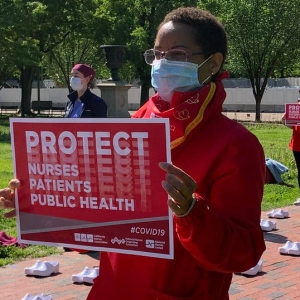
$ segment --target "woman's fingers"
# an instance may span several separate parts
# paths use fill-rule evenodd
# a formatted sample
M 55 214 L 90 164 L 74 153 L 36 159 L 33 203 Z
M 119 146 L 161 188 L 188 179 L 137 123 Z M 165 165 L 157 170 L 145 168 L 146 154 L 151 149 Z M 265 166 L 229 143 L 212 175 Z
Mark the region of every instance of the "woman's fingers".
M 163 162 L 158 165 L 167 172 L 165 180 L 161 183 L 163 187 L 172 199 L 169 199 L 168 204 L 171 209 L 174 213 L 179 215 L 185 213 L 189 208 L 193 200 L 192 196 L 197 186 L 195 180 L 183 171 L 177 167 L 173 166 L 174 165 L 167 163 Z
M 9 199 L 7 200 L 12 200 L 14 197 L 14 192 L 9 188 L 3 188 L 5 189 L 0 189 L 0 198 Z
M 0 208 L 5 209 L 16 208 L 15 207 L 15 199 L 14 195 L 15 189 L 19 187 L 20 185 L 20 181 L 17 179 L 13 179 L 9 182 L 9 186 L 8 188 L 0 189 Z M 16 216 L 16 212 L 15 209 L 13 209 L 13 210 L 4 214 L 4 217 L 12 217 Z
M 16 188 L 20 187 L 20 181 L 17 179 L 12 179 L 9 183 L 9 188 L 13 190 L 17 189 Z
M 15 204 L 13 200 L 11 199 L 6 199 L 2 197 L 0 197 L 0 207 L 4 209 L 14 208 L 15 206 Z
M 173 177 L 171 176 L 168 178 L 171 180 L 175 178 L 178 178 L 180 182 L 190 189 L 191 189 L 194 191 L 196 188 L 196 184 L 195 180 L 182 170 L 179 168 L 169 163 L 164 162 L 160 162 L 159 164 L 160 168 L 166 171 L 167 172 L 167 176 L 169 175 L 173 175 Z

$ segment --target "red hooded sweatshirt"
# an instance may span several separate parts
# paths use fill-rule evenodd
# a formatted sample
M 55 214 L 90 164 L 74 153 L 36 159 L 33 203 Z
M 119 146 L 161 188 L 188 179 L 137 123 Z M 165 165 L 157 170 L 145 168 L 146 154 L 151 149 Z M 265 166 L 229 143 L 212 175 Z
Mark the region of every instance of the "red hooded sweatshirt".
M 139 110 L 132 116 L 137 118 L 154 117 L 168 117 L 170 121 L 172 163 L 182 169 L 196 180 L 198 200 L 189 214 L 181 218 L 174 216 L 174 260 L 132 255 L 101 252 L 100 275 L 95 281 L 87 300 L 96 300 L 222 300 L 229 299 L 228 295 L 233 273 L 245 271 L 256 265 L 265 249 L 263 234 L 260 227 L 261 205 L 265 176 L 265 160 L 263 150 L 257 138 L 241 125 L 222 114 L 222 105 L 226 95 L 221 81 L 217 80 L 194 92 L 174 93 L 171 104 L 164 101 L 156 94 Z

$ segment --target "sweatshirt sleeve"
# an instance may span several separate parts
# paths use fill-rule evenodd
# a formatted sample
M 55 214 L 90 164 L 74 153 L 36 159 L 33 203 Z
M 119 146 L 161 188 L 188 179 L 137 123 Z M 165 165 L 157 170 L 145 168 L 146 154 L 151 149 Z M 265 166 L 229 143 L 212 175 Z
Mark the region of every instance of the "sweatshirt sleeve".
M 98 98 L 96 102 L 95 100 L 93 104 L 94 105 L 93 110 L 93 117 L 100 118 L 107 118 L 107 105 L 105 101 L 101 98 Z
M 242 272 L 254 267 L 257 263 L 265 249 L 264 237 L 260 226 L 261 210 L 261 204 L 265 179 L 265 160 L 263 150 L 257 138 L 253 135 L 245 134 L 234 141 L 223 151 L 222 159 L 212 172 L 205 184 L 212 185 L 209 189 L 209 195 L 204 196 L 199 193 L 197 202 L 188 216 L 181 218 L 174 216 L 176 234 L 184 247 L 195 259 L 200 266 L 208 270 L 222 272 Z M 199 187 L 205 183 L 198 183 Z

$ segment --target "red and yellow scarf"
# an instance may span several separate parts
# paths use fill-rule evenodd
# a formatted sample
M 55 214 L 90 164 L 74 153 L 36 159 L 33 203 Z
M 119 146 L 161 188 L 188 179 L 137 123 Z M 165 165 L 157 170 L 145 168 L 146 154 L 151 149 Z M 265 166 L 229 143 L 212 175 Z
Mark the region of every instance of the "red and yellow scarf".
M 222 111 L 222 105 L 226 97 L 226 93 L 221 80 L 229 76 L 224 72 L 213 82 L 211 82 L 198 90 L 191 92 L 174 92 L 171 103 L 162 100 L 158 94 L 156 94 L 150 98 L 148 102 L 132 115 L 133 118 L 169 118 L 170 126 L 171 150 L 178 146 L 184 141 L 194 128 L 205 125 L 206 121 L 216 115 L 220 114 Z

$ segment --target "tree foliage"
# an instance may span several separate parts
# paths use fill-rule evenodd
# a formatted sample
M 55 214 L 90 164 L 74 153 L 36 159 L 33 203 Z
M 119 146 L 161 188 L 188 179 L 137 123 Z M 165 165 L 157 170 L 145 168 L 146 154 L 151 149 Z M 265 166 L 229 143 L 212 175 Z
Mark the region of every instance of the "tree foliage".
M 124 66 L 120 71 L 120 78 L 130 82 L 139 77 L 141 88 L 141 105 L 148 99 L 151 85 L 150 67 L 145 63 L 142 55 L 145 50 L 153 47 L 158 26 L 168 12 L 180 6 L 197 6 L 208 10 L 220 18 L 227 30 L 229 41 L 229 54 L 225 66 L 236 76 L 245 76 L 250 78 L 257 107 L 257 120 L 259 120 L 260 105 L 269 77 L 299 75 L 300 71 L 299 58 L 300 25 L 298 21 L 300 16 L 299 0 L 166 0 L 162 1 L 156 0 L 46 0 L 33 1 L 17 0 L 0 0 L 0 51 L 0 88 L 6 80 L 16 74 L 20 75 L 22 87 L 22 110 L 24 114 L 30 113 L 31 86 L 36 71 L 42 66 L 45 74 L 55 79 L 58 84 L 65 85 L 69 83 L 69 73 L 72 65 L 79 62 L 87 63 L 95 67 L 98 78 L 108 78 L 109 72 L 105 65 L 105 52 L 100 46 L 105 44 L 126 45 L 125 57 L 126 61 Z
M 260 104 L 269 78 L 279 73 L 282 75 L 286 73 L 285 70 L 291 69 L 299 59 L 300 33 L 300 23 L 296 21 L 300 19 L 300 0 L 227 0 L 225 1 L 205 1 L 207 2 L 218 2 L 218 11 L 222 20 L 226 27 L 229 39 L 229 46 L 228 65 L 233 72 L 241 75 L 245 75 L 250 79 L 254 96 L 256 103 L 256 120 L 260 122 Z
M 32 81 L 38 66 L 41 66 L 43 57 L 60 45 L 71 32 L 74 32 L 80 28 L 81 32 L 90 30 L 87 25 L 90 12 L 89 8 L 93 4 L 92 0 L 81 1 L 77 0 L 72 1 L 68 0 L 44 0 L 36 1 L 14 0 L 0 0 L 1 13 L 0 18 L 1 29 L 4 30 L 3 36 L 6 38 L 4 46 L 6 50 L 11 49 L 12 60 L 11 64 L 17 66 L 20 72 L 22 91 L 21 105 L 22 115 L 31 114 L 30 108 Z M 84 17 L 88 18 L 85 21 Z

